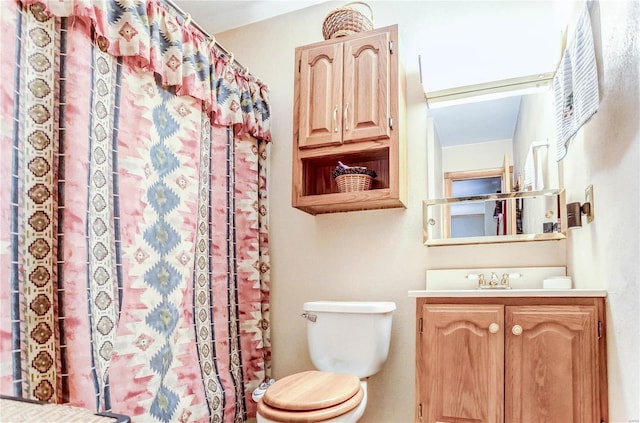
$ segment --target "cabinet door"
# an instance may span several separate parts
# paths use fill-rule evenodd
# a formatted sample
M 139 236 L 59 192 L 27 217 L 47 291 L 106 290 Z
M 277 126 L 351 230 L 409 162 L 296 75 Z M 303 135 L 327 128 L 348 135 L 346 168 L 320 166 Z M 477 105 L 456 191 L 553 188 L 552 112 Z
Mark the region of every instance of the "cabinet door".
M 503 423 L 504 363 L 504 307 L 500 305 L 427 305 L 422 307 L 422 333 L 417 333 L 417 372 L 416 387 L 418 404 L 417 422 L 432 423 Z
M 505 376 L 506 380 L 505 407 L 506 422 L 513 423 L 543 422 L 548 423 L 599 423 L 597 381 L 597 312 L 594 306 L 508 306 L 506 313 L 506 347 Z
M 366 139 L 390 138 L 390 83 L 391 77 L 390 60 L 389 33 L 385 32 L 345 42 L 344 49 L 344 62 L 343 129 L 343 138 L 344 142 L 356 141 Z
M 324 145 L 340 144 L 342 140 L 342 93 L 343 47 L 342 43 L 331 44 L 307 48 L 301 51 L 300 72 L 299 121 L 299 139 L 298 144 L 300 148 Z

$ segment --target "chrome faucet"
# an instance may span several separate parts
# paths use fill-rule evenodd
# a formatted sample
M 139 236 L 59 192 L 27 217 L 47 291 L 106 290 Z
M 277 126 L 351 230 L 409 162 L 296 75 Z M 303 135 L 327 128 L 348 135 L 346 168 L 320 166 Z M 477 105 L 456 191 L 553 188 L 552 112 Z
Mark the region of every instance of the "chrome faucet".
M 478 274 L 478 289 L 511 289 L 509 278 L 510 274 L 505 272 L 500 279 L 496 272 L 491 272 L 488 282 L 485 278 L 484 274 Z

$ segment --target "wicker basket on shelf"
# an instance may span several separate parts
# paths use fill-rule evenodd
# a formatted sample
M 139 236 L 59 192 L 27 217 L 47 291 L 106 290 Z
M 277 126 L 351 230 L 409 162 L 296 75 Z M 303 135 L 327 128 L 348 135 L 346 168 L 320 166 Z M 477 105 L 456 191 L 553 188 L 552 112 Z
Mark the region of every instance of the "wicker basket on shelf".
M 365 191 L 371 189 L 372 177 L 365 174 L 344 174 L 336 177 L 335 180 L 337 184 L 340 193 L 359 191 Z
M 373 29 L 373 13 L 370 6 L 363 2 L 351 2 L 337 9 L 332 10 L 326 17 L 322 27 L 324 39 L 326 40 L 357 33 Z M 362 12 L 352 7 L 354 5 L 359 5 L 367 7 L 370 17 L 365 16 Z
M 371 189 L 372 181 L 377 175 L 375 171 L 369 170 L 365 167 L 357 166 L 353 167 L 344 165 L 340 161 L 339 164 L 333 172 L 332 176 L 335 180 L 340 193 L 359 191 L 365 191 Z

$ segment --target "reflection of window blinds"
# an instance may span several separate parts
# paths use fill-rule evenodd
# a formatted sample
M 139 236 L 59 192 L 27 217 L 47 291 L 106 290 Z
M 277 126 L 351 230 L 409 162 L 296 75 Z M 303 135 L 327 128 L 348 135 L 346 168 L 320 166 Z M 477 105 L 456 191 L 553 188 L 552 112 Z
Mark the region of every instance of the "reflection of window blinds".
M 452 197 L 465 197 L 497 193 L 501 190 L 502 182 L 502 177 L 477 177 L 467 179 L 453 180 L 451 184 L 452 192 L 451 190 Z

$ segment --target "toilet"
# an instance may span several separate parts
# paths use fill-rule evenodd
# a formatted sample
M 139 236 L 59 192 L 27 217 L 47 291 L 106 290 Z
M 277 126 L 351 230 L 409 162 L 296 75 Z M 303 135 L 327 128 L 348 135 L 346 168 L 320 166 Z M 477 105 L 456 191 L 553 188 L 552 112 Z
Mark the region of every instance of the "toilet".
M 282 378 L 268 387 L 258 402 L 257 423 L 309 422 L 342 423 L 357 422 L 363 414 L 367 403 L 367 378 L 380 370 L 387 358 L 390 342 L 392 315 L 397 306 L 392 302 L 368 302 L 317 301 L 304 303 L 302 316 L 307 319 L 307 339 L 311 359 L 316 369 L 298 373 Z

